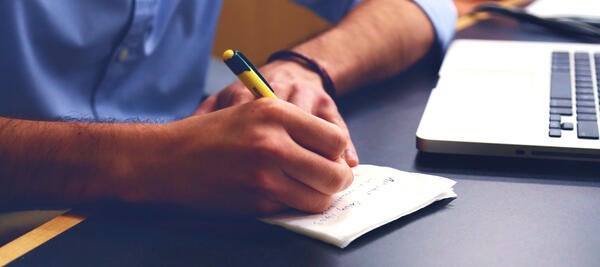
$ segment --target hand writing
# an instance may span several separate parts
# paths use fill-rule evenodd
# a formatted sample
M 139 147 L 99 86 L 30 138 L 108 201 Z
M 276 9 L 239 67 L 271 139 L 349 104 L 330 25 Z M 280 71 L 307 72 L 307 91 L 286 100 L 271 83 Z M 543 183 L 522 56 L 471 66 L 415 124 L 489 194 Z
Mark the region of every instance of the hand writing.
M 342 156 L 346 161 L 349 166 L 356 166 L 359 162 L 356 150 L 353 144 L 347 127 L 334 102 L 328 94 L 324 90 L 319 76 L 315 73 L 306 69 L 297 63 L 285 61 L 275 61 L 264 66 L 260 70 L 263 75 L 277 94 L 278 98 L 285 100 L 296 105 L 305 111 L 332 123 L 336 125 L 342 129 L 347 137 L 347 145 Z M 196 112 L 196 114 L 203 114 L 231 106 L 251 101 L 255 99 L 243 84 L 239 82 L 235 82 L 224 89 L 221 92 L 206 99 Z
M 144 186 L 151 188 L 149 198 L 169 203 L 188 205 L 208 210 L 222 210 L 245 213 L 269 213 L 289 207 L 309 212 L 321 212 L 329 206 L 332 195 L 348 187 L 353 181 L 352 171 L 340 157 L 347 144 L 347 134 L 333 124 L 306 113 L 296 106 L 278 99 L 259 99 L 254 101 L 198 116 L 194 116 L 169 124 L 164 135 L 169 140 L 167 148 L 159 146 L 158 159 L 150 156 L 151 161 L 143 164 L 147 168 L 134 168 L 144 170 L 139 179 L 147 180 Z

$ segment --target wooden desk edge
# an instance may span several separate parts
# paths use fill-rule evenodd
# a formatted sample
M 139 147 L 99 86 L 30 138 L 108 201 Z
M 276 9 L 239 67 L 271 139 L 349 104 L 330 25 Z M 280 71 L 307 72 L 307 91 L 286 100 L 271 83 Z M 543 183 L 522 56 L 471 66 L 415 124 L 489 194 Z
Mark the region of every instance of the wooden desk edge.
M 85 217 L 75 215 L 67 213 L 56 217 L 32 230 L 12 241 L 0 247 L 0 266 L 4 266 L 24 255 L 30 251 L 41 245 L 85 220 Z

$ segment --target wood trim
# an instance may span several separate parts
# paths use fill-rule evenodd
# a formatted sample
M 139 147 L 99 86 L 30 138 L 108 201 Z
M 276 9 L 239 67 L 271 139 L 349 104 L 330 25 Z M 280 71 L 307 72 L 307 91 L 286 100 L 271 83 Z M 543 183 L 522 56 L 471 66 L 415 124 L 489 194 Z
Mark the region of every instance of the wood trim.
M 460 16 L 457 22 L 456 26 L 456 30 L 459 31 L 469 27 L 480 21 L 482 21 L 490 18 L 490 15 L 486 13 L 480 12 L 481 13 L 469 14 Z M 522 6 L 533 1 L 531 0 L 505 0 L 503 1 L 494 2 L 500 5 L 508 7 Z
M 218 24 L 212 54 L 219 59 L 225 49 L 234 49 L 242 51 L 255 65 L 260 66 L 264 64 L 269 55 L 275 51 L 288 48 L 306 39 L 310 36 L 322 31 L 330 27 L 329 23 L 306 8 L 291 1 L 273 0 L 246 0 L 242 1 L 224 0 Z
M 0 266 L 4 266 L 53 238 L 58 235 L 64 232 L 85 220 L 85 217 L 69 214 L 63 214 L 45 223 L 1 247 L 0 248 Z

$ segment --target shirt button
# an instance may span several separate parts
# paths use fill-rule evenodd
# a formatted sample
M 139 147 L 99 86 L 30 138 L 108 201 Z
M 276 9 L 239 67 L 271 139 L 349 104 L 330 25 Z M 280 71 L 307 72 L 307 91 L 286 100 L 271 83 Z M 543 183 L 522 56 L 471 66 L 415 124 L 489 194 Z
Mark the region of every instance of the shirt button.
M 118 61 L 123 61 L 127 58 L 129 54 L 129 50 L 126 48 L 124 48 L 120 50 L 117 57 Z

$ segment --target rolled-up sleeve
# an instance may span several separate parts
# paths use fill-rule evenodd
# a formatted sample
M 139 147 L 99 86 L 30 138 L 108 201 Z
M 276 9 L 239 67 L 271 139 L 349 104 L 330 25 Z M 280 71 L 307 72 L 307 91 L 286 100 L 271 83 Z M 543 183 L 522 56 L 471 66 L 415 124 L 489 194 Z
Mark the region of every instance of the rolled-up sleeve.
M 455 7 L 452 0 L 413 0 L 427 15 L 433 26 L 436 34 L 437 48 L 445 51 L 453 37 L 457 15 Z M 321 17 L 334 24 L 339 22 L 342 18 L 356 6 L 362 0 L 331 0 L 327 1 L 319 0 L 293 0 L 298 4 L 302 5 L 310 9 Z
M 457 12 L 452 0 L 413 0 L 426 13 L 434 28 L 436 35 L 436 39 L 442 50 L 445 51 L 453 37 L 455 30 L 455 26 L 457 18 Z

